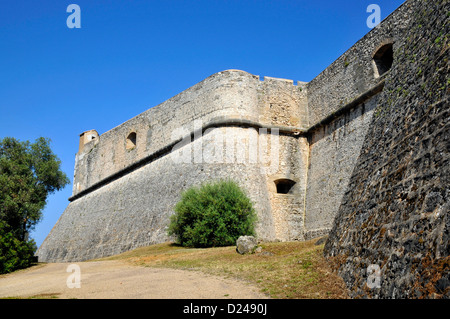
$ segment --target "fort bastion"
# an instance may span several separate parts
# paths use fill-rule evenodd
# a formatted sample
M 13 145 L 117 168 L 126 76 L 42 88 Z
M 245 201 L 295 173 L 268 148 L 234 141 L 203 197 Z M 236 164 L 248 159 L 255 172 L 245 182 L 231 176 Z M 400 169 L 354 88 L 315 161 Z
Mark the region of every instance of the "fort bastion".
M 310 82 L 262 77 L 238 70 L 228 70 L 216 73 L 159 105 L 155 106 L 101 135 L 92 129 L 81 134 L 75 164 L 72 195 L 69 204 L 37 253 L 39 260 L 48 262 L 79 261 L 113 255 L 138 247 L 172 240 L 166 235 L 169 219 L 183 191 L 192 186 L 223 178 L 234 179 L 250 197 L 257 212 L 257 236 L 264 241 L 300 241 L 331 234 L 324 249 L 352 291 L 352 296 L 417 297 L 430 293 L 449 294 L 448 237 L 450 195 L 449 162 L 448 54 L 449 0 L 428 1 L 408 0 Z M 383 276 L 381 287 L 370 291 L 365 284 L 366 269 L 371 264 L 378 266 Z

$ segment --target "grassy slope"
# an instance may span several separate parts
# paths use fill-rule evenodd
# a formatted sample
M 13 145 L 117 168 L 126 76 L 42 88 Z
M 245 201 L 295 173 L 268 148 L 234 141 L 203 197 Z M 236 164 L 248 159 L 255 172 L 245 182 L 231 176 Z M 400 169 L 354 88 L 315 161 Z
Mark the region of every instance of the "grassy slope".
M 334 298 L 347 298 L 345 285 L 340 277 L 332 273 L 323 256 L 323 245 L 315 245 L 316 240 L 304 242 L 270 243 L 262 244 L 263 252 L 250 255 L 240 255 L 235 251 L 235 247 L 228 247 L 201 249 L 184 248 L 170 243 L 155 245 L 141 248 L 112 257 L 104 258 L 102 260 L 121 259 L 136 265 L 152 267 L 161 267 L 202 271 L 206 273 L 244 280 L 261 287 L 261 290 L 273 298 Z

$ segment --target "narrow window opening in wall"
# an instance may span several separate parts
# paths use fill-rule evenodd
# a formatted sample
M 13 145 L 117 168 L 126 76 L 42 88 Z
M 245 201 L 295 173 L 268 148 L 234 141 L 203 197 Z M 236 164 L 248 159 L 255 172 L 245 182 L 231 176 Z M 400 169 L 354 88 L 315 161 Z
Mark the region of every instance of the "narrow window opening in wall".
M 376 66 L 377 76 L 377 77 L 381 76 L 385 73 L 392 67 L 393 61 L 393 45 L 394 44 L 390 43 L 381 47 L 375 54 L 373 58 Z
M 136 146 L 136 137 L 137 137 L 135 132 L 132 132 L 128 135 L 126 143 L 126 148 L 127 150 L 134 149 Z
M 278 194 L 289 194 L 292 192 L 293 186 L 297 183 L 293 181 L 288 179 L 280 179 L 275 181 L 276 189 Z

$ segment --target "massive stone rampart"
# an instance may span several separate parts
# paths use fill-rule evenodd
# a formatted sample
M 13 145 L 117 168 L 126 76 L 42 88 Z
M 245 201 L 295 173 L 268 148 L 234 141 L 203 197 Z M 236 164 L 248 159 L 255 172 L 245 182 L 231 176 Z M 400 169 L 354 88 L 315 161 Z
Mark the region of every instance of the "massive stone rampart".
M 307 131 L 310 149 L 307 181 L 306 210 L 305 220 L 306 238 L 312 238 L 326 234 L 330 231 L 335 216 L 343 199 L 350 178 L 359 155 L 380 94 L 384 88 L 386 76 L 388 76 L 393 57 L 393 51 L 397 50 L 406 31 L 410 17 L 411 6 L 405 3 L 355 44 L 307 85 L 308 99 L 308 114 L 310 126 Z
M 157 106 L 146 111 L 92 140 L 80 146 L 80 150 L 76 156 L 73 197 L 97 184 L 149 157 L 165 154 L 187 134 L 197 130 L 213 126 L 228 125 L 232 123 L 245 123 L 259 127 L 263 126 L 284 128 L 288 130 L 303 130 L 306 126 L 306 90 L 302 91 L 302 84 L 294 85 L 293 81 L 266 77 L 260 82 L 259 77 L 240 70 L 228 70 L 215 74 Z M 132 145 L 127 145 L 129 134 L 134 134 Z
M 275 229 L 270 213 L 270 205 L 266 185 L 266 180 L 258 164 L 251 165 L 235 163 L 218 165 L 213 163 L 177 163 L 168 154 L 71 202 L 56 224 L 49 236 L 39 248 L 38 254 L 40 261 L 71 261 L 91 259 L 119 253 L 141 246 L 164 242 L 170 239 L 167 235 L 168 220 L 182 191 L 193 185 L 197 185 L 212 178 L 230 178 L 238 181 L 255 203 L 259 214 L 258 230 L 262 238 L 274 238 Z M 177 150 L 181 152 L 200 143 L 206 144 L 217 132 L 211 132 L 207 138 L 199 139 Z M 227 128 L 228 133 L 242 135 L 244 132 L 232 132 L 240 128 Z M 257 135 L 257 130 L 247 129 L 249 135 Z
M 402 6 L 409 11 L 409 19 L 402 35 L 396 39 L 392 68 L 386 77 L 384 90 L 380 95 L 373 117 L 325 248 L 326 253 L 346 282 L 352 297 L 395 298 L 450 297 L 450 240 L 449 235 L 450 217 L 450 162 L 449 55 L 450 43 L 448 38 L 450 4 L 449 0 L 423 1 L 410 0 Z
M 81 134 L 79 151 L 76 156 L 74 187 L 71 202 L 37 253 L 41 261 L 60 261 L 81 260 L 110 255 L 141 246 L 168 241 L 167 227 L 176 203 L 185 189 L 203 182 L 224 178 L 230 178 L 238 182 L 252 200 L 258 215 L 256 230 L 261 240 L 302 240 L 304 232 L 304 203 L 308 147 L 306 138 L 301 135 L 307 125 L 306 106 L 306 90 L 303 83 L 294 86 L 293 81 L 266 77 L 261 82 L 259 77 L 242 71 L 228 70 L 216 74 L 163 103 L 143 113 L 115 128 L 99 136 L 94 130 Z M 288 179 L 297 183 L 288 194 L 277 194 L 276 182 L 281 179 Z

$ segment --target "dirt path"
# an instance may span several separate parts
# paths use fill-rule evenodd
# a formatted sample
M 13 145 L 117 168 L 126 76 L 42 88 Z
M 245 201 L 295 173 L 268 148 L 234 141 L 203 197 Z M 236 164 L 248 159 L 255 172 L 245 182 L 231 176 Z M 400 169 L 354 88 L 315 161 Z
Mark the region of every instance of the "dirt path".
M 197 272 L 181 270 L 155 268 L 134 266 L 121 261 L 98 261 L 96 262 L 80 262 L 76 263 L 80 268 L 81 277 L 80 288 L 68 288 L 67 281 L 72 282 L 74 272 L 66 272 L 70 263 L 55 263 L 36 266 L 10 274 L 0 276 L 0 297 L 28 297 L 33 296 L 88 299 L 98 298 L 119 299 L 145 299 L 149 298 L 172 299 L 192 299 L 197 298 L 220 299 L 224 298 L 241 299 L 253 298 L 258 299 L 267 298 L 264 294 L 260 293 L 258 288 L 237 280 L 226 279 Z

